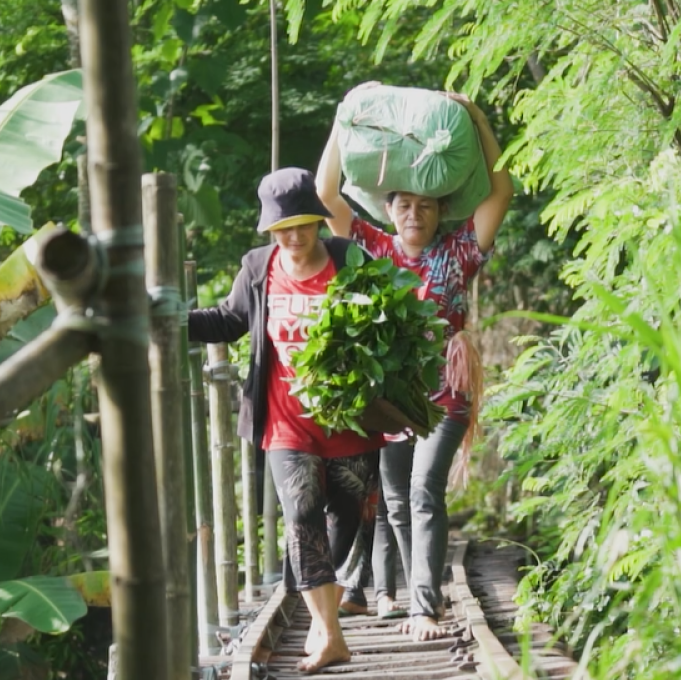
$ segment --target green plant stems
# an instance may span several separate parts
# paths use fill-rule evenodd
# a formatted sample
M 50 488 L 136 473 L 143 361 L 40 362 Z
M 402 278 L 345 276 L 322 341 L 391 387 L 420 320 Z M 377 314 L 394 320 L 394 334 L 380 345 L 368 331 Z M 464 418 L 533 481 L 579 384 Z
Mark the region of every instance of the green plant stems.
M 110 559 L 113 631 L 118 650 L 118 679 L 168 678 L 165 583 L 153 450 L 148 358 L 148 303 L 143 274 L 143 240 L 135 237 L 141 225 L 141 160 L 138 140 L 135 86 L 132 72 L 128 4 L 125 0 L 80 0 L 81 51 L 88 116 L 89 166 L 93 231 L 100 237 L 109 236 L 109 278 L 102 288 L 99 314 L 107 323 L 100 339 L 101 360 L 98 384 L 102 434 L 107 523 Z
M 225 344 L 207 344 L 208 362 L 207 371 L 212 454 L 213 508 L 215 532 L 215 557 L 217 578 L 219 626 L 232 627 L 239 623 L 238 582 L 238 568 L 237 509 L 235 487 L 234 445 L 232 425 L 231 373 Z
M 191 650 L 191 630 L 193 626 L 187 553 L 186 510 L 186 490 L 183 439 L 180 330 L 177 304 L 174 310 L 172 304 L 154 304 L 154 291 L 174 289 L 179 300 L 179 245 L 177 235 L 177 183 L 173 174 L 145 174 L 142 179 L 143 216 L 145 236 L 146 280 L 152 299 L 151 314 L 152 318 L 149 353 L 151 376 L 152 421 L 161 532 L 166 579 L 166 630 L 168 638 L 169 678 L 180 680 L 189 677 L 192 665 Z
M 218 623 L 218 599 L 215 564 L 213 523 L 213 510 L 210 454 L 208 446 L 206 405 L 203 385 L 202 348 L 200 343 L 189 343 L 189 355 L 194 479 L 196 510 L 196 531 L 199 539 L 198 544 L 197 590 L 198 594 L 199 642 L 200 653 L 208 655 L 210 647 L 215 644 L 211 629 Z M 184 267 L 188 298 L 195 302 L 198 294 L 195 262 L 186 262 Z

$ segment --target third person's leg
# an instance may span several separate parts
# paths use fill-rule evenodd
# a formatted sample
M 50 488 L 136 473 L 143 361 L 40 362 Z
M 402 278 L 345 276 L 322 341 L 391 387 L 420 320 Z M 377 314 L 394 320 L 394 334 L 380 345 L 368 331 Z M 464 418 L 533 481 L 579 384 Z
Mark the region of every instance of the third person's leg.
M 391 526 L 388 520 L 387 510 L 381 489 L 379 488 L 378 500 L 374 536 L 374 548 L 372 556 L 372 566 L 374 585 L 374 593 L 377 604 L 377 615 L 386 618 L 407 614 L 396 608 L 395 603 L 397 588 L 397 566 L 398 546 Z

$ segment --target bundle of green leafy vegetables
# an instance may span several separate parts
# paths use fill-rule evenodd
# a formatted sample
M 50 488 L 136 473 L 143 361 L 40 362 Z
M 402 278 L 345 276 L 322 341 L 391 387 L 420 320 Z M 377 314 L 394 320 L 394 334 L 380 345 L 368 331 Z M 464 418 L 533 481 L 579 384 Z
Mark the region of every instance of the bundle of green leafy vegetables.
M 384 399 L 406 416 L 416 434 L 424 435 L 432 431 L 444 415 L 444 409 L 429 400 L 429 391 L 437 389 L 439 382 L 439 368 L 446 361 L 442 356 L 446 321 L 437 317 L 437 304 L 431 300 L 418 300 L 414 290 L 423 284 L 418 275 L 394 265 L 390 259 L 367 260 L 361 249 L 353 243 L 348 250 L 345 267 L 339 270 L 328 286 L 327 295 L 321 306 L 317 322 L 309 327 L 309 337 L 305 348 L 292 356 L 295 371 L 291 391 L 302 403 L 308 415 L 328 432 L 349 429 L 366 436 L 362 422 L 365 411 Z

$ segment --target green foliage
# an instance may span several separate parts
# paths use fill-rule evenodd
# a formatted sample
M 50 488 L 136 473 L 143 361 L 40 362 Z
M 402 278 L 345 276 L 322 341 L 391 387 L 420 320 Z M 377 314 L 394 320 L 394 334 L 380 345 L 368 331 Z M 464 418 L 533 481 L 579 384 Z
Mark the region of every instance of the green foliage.
M 53 305 L 49 304 L 38 309 L 25 319 L 16 324 L 0 342 L 0 362 L 4 361 L 17 351 L 34 339 L 41 333 L 49 328 L 56 315 L 56 311 Z
M 37 82 L 22 88 L 0 106 L 0 157 L 4 160 L 0 165 L 0 224 L 5 224 L 23 233 L 30 233 L 32 226 L 29 206 L 18 198 L 21 191 L 35 182 L 41 170 L 61 159 L 63 144 L 70 132 L 76 116 L 82 115 L 82 80 L 80 71 L 74 70 L 47 76 Z
M 0 548 L 3 558 L 0 568 L 0 632 L 7 619 L 19 619 L 35 630 L 53 634 L 65 632 L 73 622 L 85 614 L 86 606 L 81 596 L 66 578 L 54 576 L 30 576 L 26 578 L 16 578 L 24 572 L 30 554 L 34 555 L 42 525 L 48 521 L 58 495 L 58 486 L 53 475 L 39 465 L 14 459 L 6 452 L 0 455 Z M 32 655 L 16 644 L 0 644 L 0 657 L 6 657 L 3 665 L 13 678 L 11 668 L 25 666 Z
M 0 4 L 0 101 L 4 101 L 21 87 L 41 79 L 44 75 L 69 69 L 67 34 L 62 15 L 60 0 L 14 0 L 13 2 Z
M 603 678 L 669 678 L 674 659 L 681 651 L 671 623 L 678 615 L 679 566 L 674 555 L 679 546 L 678 441 L 681 431 L 681 416 L 676 397 L 681 387 L 681 341 L 677 290 L 681 282 L 681 235 L 676 202 L 665 206 L 665 195 L 681 186 L 681 165 L 675 153 L 667 152 L 650 164 L 647 180 L 627 187 L 627 196 L 636 206 L 617 215 L 624 238 L 611 267 L 612 238 L 598 239 L 611 216 L 591 217 L 588 237 L 589 277 L 583 275 L 584 262 L 572 262 L 566 269 L 584 303 L 565 330 L 555 332 L 552 338 L 537 340 L 523 353 L 496 391 L 486 415 L 504 429 L 502 452 L 515 463 L 510 473 L 521 482 L 525 497 L 515 507 L 517 519 L 531 521 L 534 542 L 544 561 L 528 573 L 519 596 L 528 618 L 537 617 L 564 628 L 578 648 L 587 648 L 593 669 Z
M 18 618 L 37 630 L 43 632 L 56 633 L 65 632 L 75 620 L 86 614 L 86 606 L 81 596 L 66 578 L 39 576 L 27 578 L 2 582 L 0 589 L 0 610 L 2 617 Z
M 200 284 L 218 278 L 221 296 L 228 289 L 244 251 L 265 241 L 254 232 L 258 209 L 256 190 L 260 178 L 271 169 L 270 27 L 268 6 L 254 3 L 242 7 L 229 0 L 201 3 L 198 9 L 180 10 L 165 1 L 158 0 L 141 4 L 136 16 L 137 46 L 134 53 L 140 87 L 141 130 L 148 168 L 176 172 L 181 180 L 180 201 L 190 240 L 190 254 L 199 264 Z M 363 80 L 378 78 L 389 83 L 437 87 L 447 73 L 447 64 L 423 64 L 404 70 L 408 52 L 397 41 L 394 54 L 378 67 L 371 64 L 371 50 L 352 42 L 357 21 L 353 16 L 334 24 L 329 10 L 318 11 L 301 28 L 299 42 L 294 46 L 287 43 L 283 12 L 278 17 L 280 109 L 280 166 L 293 165 L 315 169 L 338 104 L 347 90 Z M 199 195 L 187 177 L 193 176 L 203 195 Z M 240 16 L 229 14 L 237 6 Z M 192 41 L 186 41 L 192 25 Z M 188 74 L 179 78 L 177 71 Z
M 331 281 L 319 310 L 309 318 L 314 321 L 308 328 L 309 338 L 304 349 L 294 354 L 291 359 L 296 372 L 291 389 L 314 420 L 329 431 L 349 429 L 366 436 L 360 420 L 367 407 L 377 398 L 383 398 L 392 403 L 417 425 L 421 433 L 429 433 L 443 417 L 444 411 L 430 402 L 429 392 L 439 386 L 439 368 L 444 362 L 442 355 L 446 322 L 436 316 L 436 305 L 430 300 L 419 300 L 413 291 L 423 283 L 416 274 L 395 266 L 390 259 L 367 260 L 358 246 L 353 245 L 348 250 L 347 263 Z
M 510 234 L 533 260 L 522 268 L 540 282 L 542 259 L 555 269 L 560 245 L 572 254 L 560 273 L 573 295 L 521 300 L 522 306 L 573 315 L 567 328 L 533 341 L 496 389 L 485 415 L 499 430 L 501 451 L 513 465 L 508 474 L 520 485 L 522 498 L 515 509 L 543 560 L 527 574 L 519 594 L 527 616 L 550 621 L 570 635 L 595 677 L 609 680 L 677 677 L 681 655 L 676 624 L 680 613 L 678 447 L 681 424 L 678 399 L 681 375 L 678 290 L 681 267 L 678 204 L 681 176 L 676 152 L 681 146 L 680 115 L 676 102 L 681 9 L 677 1 L 610 0 L 597 4 L 496 0 L 438 0 L 412 40 L 414 57 L 425 58 L 446 47 L 452 60 L 447 84 L 508 110 L 519 131 L 515 139 L 505 141 L 505 159 L 525 187 L 524 208 L 538 213 L 554 243 L 544 236 L 523 242 L 515 228 Z M 364 10 L 360 38 L 379 36 L 375 52 L 380 59 L 391 37 L 409 30 L 408 14 L 422 3 L 409 0 L 336 0 L 335 15 L 355 15 L 360 6 Z M 535 201 L 534 192 L 548 192 L 549 202 Z M 516 269 L 501 263 L 501 272 Z
M 13 421 L 0 426 L 0 549 L 4 557 L 0 562 L 0 639 L 9 617 L 20 618 L 35 629 L 54 633 L 63 632 L 86 611 L 83 599 L 66 576 L 93 566 L 95 551 L 106 544 L 99 444 L 83 423 L 83 409 L 91 410 L 90 395 L 82 386 L 86 378 L 79 367 L 66 380 L 58 382 L 40 399 Z M 7 673 L 27 666 L 34 655 L 26 645 L 15 644 L 7 646 L 0 645 L 0 654 L 7 657 Z M 50 656 L 58 656 L 58 652 L 50 647 Z M 56 666 L 68 672 L 70 666 Z
M 29 551 L 35 542 L 39 524 L 44 517 L 49 498 L 54 498 L 54 479 L 39 467 L 14 461 L 6 454 L 0 457 L 0 543 L 3 559 L 0 565 L 0 581 L 13 578 L 19 574 Z

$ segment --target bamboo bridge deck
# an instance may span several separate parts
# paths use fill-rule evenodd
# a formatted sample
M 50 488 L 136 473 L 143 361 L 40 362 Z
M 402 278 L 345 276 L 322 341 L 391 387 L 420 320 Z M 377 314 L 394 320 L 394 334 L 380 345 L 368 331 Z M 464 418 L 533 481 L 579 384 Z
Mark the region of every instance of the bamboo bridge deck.
M 449 605 L 441 623 L 448 635 L 438 640 L 418 642 L 399 631 L 397 620 L 380 618 L 374 614 L 343 617 L 341 623 L 352 657 L 348 663 L 333 664 L 313 673 L 301 673 L 295 665 L 304 656 L 303 647 L 311 619 L 302 599 L 295 595 L 287 595 L 280 584 L 238 640 L 229 645 L 229 654 L 203 658 L 204 677 L 222 680 L 289 680 L 305 677 L 317 680 L 341 677 L 345 680 L 521 680 L 533 678 L 588 680 L 588 676 L 571 657 L 565 645 L 554 640 L 554 635 L 546 626 L 536 625 L 522 638 L 513 632 L 512 627 L 517 608 L 512 599 L 517 585 L 517 569 L 523 562 L 523 552 L 513 545 L 498 549 L 495 545 L 455 540 L 450 542 L 450 568 L 443 590 Z M 398 603 L 407 607 L 408 595 L 403 582 L 398 591 Z M 527 654 L 521 663 L 524 649 Z

